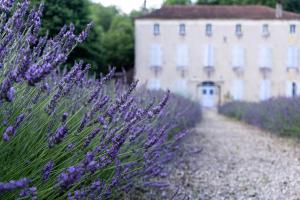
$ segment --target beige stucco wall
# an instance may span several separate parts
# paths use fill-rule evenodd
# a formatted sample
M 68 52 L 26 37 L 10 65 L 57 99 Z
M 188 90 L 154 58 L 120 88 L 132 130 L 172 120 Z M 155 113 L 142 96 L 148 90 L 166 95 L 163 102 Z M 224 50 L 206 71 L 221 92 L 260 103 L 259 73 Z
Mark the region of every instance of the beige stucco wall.
M 244 84 L 243 100 L 252 101 L 258 101 L 260 82 L 264 78 L 259 68 L 259 47 L 262 45 L 272 47 L 273 59 L 273 64 L 271 72 L 265 78 L 271 81 L 271 96 L 285 96 L 286 92 L 286 81 L 288 80 L 300 82 L 300 75 L 297 70 L 287 70 L 286 65 L 287 50 L 288 45 L 295 44 L 299 47 L 300 26 L 300 21 L 270 20 L 169 20 L 158 20 L 144 19 L 135 21 L 135 78 L 140 80 L 140 83 L 145 83 L 150 79 L 155 77 L 154 71 L 150 68 L 149 51 L 151 44 L 161 44 L 163 65 L 157 77 L 161 82 L 162 89 L 170 89 L 174 88 L 175 81 L 181 78 L 181 72 L 176 69 L 176 46 L 181 43 L 187 44 L 189 53 L 189 64 L 187 68 L 185 78 L 188 84 L 188 94 L 193 100 L 201 100 L 201 94 L 197 85 L 204 81 L 213 81 L 221 85 L 221 102 L 225 102 L 232 91 L 232 85 L 234 80 L 243 80 Z M 215 70 L 211 77 L 207 76 L 203 69 L 203 46 L 206 44 L 213 44 L 215 48 Z M 245 48 L 245 65 L 242 74 L 237 75 L 232 68 L 232 48 L 238 44 Z M 210 38 L 205 35 L 205 24 L 211 23 L 213 27 L 213 34 Z M 242 24 L 243 36 L 239 39 L 235 34 L 235 24 Z M 266 38 L 262 36 L 262 27 L 264 23 L 269 25 L 270 36 Z M 156 23 L 160 24 L 160 36 L 153 36 L 153 25 Z M 181 23 L 186 24 L 186 36 L 180 36 L 178 30 Z M 297 24 L 297 33 L 292 36 L 289 32 L 289 24 Z

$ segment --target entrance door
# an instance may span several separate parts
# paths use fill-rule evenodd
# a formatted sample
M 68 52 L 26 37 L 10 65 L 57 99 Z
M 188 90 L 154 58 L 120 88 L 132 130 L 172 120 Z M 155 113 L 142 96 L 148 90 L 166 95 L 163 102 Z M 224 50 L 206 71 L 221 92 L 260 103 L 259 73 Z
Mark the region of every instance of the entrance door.
M 213 85 L 204 85 L 201 87 L 202 93 L 202 106 L 207 108 L 211 108 L 215 106 L 216 89 L 217 88 Z

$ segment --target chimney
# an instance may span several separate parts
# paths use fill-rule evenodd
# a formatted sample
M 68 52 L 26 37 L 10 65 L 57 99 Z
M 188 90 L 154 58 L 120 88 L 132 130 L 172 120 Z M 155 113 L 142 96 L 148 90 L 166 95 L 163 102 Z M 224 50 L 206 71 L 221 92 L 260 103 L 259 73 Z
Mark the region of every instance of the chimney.
M 284 0 L 277 0 L 276 7 L 276 18 L 281 18 L 283 14 L 283 10 L 282 1 Z
M 146 14 L 147 12 L 147 0 L 144 0 L 144 1 L 142 9 L 143 14 Z

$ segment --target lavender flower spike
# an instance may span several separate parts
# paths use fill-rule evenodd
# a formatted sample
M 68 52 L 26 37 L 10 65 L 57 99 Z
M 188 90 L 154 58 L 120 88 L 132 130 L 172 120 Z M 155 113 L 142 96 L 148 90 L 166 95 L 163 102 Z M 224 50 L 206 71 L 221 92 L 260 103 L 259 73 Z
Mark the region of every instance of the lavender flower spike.
M 49 180 L 48 179 L 49 177 L 51 172 L 54 167 L 54 163 L 55 162 L 51 161 L 49 162 L 44 166 L 43 171 L 43 178 L 42 176 L 43 181 Z

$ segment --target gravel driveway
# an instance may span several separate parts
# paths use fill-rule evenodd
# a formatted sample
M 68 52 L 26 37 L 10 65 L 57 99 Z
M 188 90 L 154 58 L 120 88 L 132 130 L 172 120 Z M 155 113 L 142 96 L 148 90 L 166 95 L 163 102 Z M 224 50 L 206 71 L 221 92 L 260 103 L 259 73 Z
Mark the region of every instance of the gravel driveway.
M 217 200 L 228 199 L 233 200 L 237 199 L 242 200 L 254 199 L 265 200 L 300 200 L 300 146 L 290 139 L 279 138 L 247 125 L 221 116 L 211 111 L 204 113 L 204 118 L 201 124 L 197 127 L 195 133 L 185 140 L 184 150 L 178 161 L 170 166 L 171 170 L 171 175 L 163 181 L 169 182 L 171 186 L 168 191 L 152 192 L 146 199 L 169 199 L 176 192 L 183 195 L 178 199 L 187 199 L 206 200 L 210 199 Z

